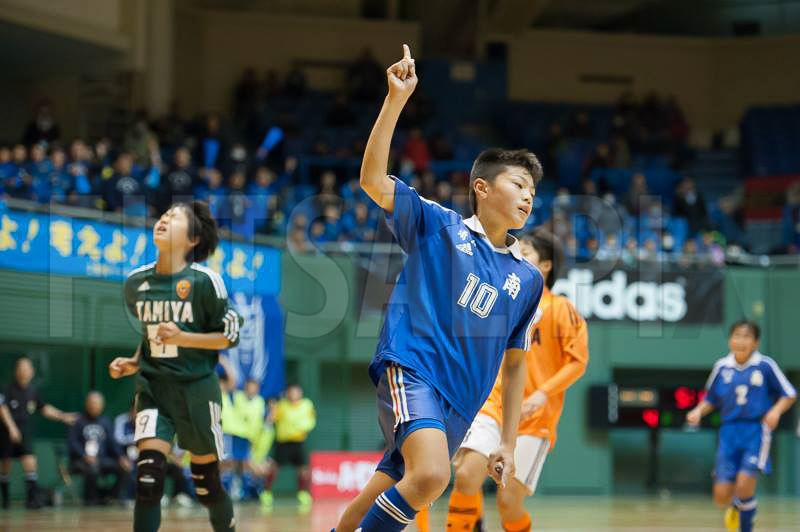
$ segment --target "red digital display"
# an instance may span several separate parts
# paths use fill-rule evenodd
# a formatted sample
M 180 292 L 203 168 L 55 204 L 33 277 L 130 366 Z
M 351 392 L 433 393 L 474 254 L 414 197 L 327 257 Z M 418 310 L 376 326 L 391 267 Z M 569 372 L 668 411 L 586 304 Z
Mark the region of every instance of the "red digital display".
M 697 404 L 697 394 L 695 390 L 685 387 L 679 387 L 673 393 L 676 407 L 681 410 L 688 410 Z
M 646 409 L 642 411 L 642 419 L 649 427 L 654 428 L 659 425 L 660 414 L 659 410 L 655 409 Z

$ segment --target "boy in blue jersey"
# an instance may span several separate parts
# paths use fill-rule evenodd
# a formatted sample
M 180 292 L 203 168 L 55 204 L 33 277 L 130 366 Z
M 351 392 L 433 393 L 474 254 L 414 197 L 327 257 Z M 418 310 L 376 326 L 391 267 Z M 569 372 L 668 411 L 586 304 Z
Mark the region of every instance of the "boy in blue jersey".
M 392 135 L 400 114 L 417 83 L 414 61 L 404 44 L 404 58 L 387 69 L 389 92 L 370 136 L 364 156 L 360 182 L 365 192 L 385 211 L 388 224 L 408 258 L 392 294 L 374 358 L 368 370 L 378 392 L 379 422 L 389 447 L 374 476 L 341 517 L 335 532 L 402 531 L 418 511 L 427 508 L 445 489 L 450 479 L 450 461 L 474 418 L 490 392 L 502 363 L 503 381 L 508 383 L 503 395 L 503 432 L 500 446 L 489 458 L 490 473 L 501 485 L 514 475 L 513 455 L 526 375 L 525 352 L 544 284 L 540 271 L 522 258 L 518 242 L 507 231 L 522 227 L 530 214 L 535 187 L 543 172 L 536 156 L 526 151 L 486 150 L 477 157 L 471 172 L 470 200 L 475 215 L 465 221 L 457 213 L 420 197 L 414 189 L 386 174 Z
M 697 426 L 703 417 L 718 408 L 722 420 L 715 466 L 713 496 L 716 503 L 726 509 L 725 522 L 727 528 L 732 531 L 748 532 L 752 530 L 757 505 L 755 495 L 758 473 L 770 473 L 769 452 L 772 432 L 778 425 L 781 415 L 789 409 L 796 397 L 796 392 L 773 359 L 758 352 L 760 329 L 756 323 L 742 319 L 731 326 L 729 337 L 730 353 L 716 362 L 706 385 L 706 396 L 687 416 L 688 425 Z

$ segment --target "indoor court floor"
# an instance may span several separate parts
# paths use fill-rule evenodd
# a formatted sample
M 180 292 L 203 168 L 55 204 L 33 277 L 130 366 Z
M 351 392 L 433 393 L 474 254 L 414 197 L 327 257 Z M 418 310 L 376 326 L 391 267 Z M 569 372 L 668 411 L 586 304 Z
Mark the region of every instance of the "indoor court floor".
M 554 532 L 666 531 L 724 531 L 721 512 L 712 505 L 710 498 L 699 497 L 649 498 L 640 497 L 569 497 L 541 496 L 529 501 L 528 506 L 534 517 L 534 530 Z M 132 510 L 121 507 L 92 509 L 69 507 L 29 512 L 17 505 L 6 511 L 0 510 L 0 531 L 66 531 L 94 532 L 125 531 L 131 529 Z M 272 512 L 265 512 L 256 504 L 241 504 L 236 507 L 238 532 L 329 532 L 339 514 L 346 507 L 347 501 L 318 501 L 307 512 L 300 512 L 291 499 L 277 501 Z M 796 532 L 800 530 L 800 498 L 760 498 L 755 530 L 759 532 Z M 204 508 L 196 507 L 189 509 L 172 508 L 164 510 L 161 530 L 167 532 L 210 531 Z M 442 499 L 432 508 L 432 531 L 443 531 L 447 499 Z M 487 500 L 489 531 L 500 531 L 493 500 Z M 415 527 L 411 526 L 406 530 L 415 531 Z

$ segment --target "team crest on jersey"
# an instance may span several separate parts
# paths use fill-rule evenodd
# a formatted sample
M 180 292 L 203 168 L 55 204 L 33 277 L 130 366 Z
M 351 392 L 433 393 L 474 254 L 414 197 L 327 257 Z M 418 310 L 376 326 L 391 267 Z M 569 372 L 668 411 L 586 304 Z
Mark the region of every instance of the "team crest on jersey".
M 762 386 L 763 384 L 763 375 L 761 371 L 757 369 L 756 368 L 751 375 L 750 380 L 750 384 L 753 386 Z
M 471 242 L 469 242 L 455 245 L 457 246 L 455 247 L 460 251 L 470 256 L 474 255 L 473 254 L 472 249 L 472 245 L 474 241 Z
M 36 402 L 32 400 L 31 400 L 27 402 L 27 410 L 29 414 L 34 414 L 36 410 Z
M 722 374 L 723 381 L 727 384 L 731 382 L 732 380 L 733 374 L 733 370 L 728 368 L 729 369 L 724 369 L 721 374 Z
M 466 240 L 469 235 L 469 233 L 467 230 L 463 229 L 459 231 L 458 234 L 462 241 Z
M 191 284 L 188 280 L 184 279 L 176 283 L 176 290 L 177 294 L 181 299 L 185 299 L 188 296 Z

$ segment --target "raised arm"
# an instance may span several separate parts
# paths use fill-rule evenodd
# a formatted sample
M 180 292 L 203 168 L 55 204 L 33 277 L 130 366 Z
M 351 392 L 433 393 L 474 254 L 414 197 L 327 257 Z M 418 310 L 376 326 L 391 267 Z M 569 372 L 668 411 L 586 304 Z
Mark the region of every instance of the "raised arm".
M 361 167 L 360 182 L 362 188 L 372 200 L 387 212 L 392 212 L 394 208 L 394 181 L 387 175 L 390 146 L 392 137 L 401 112 L 416 86 L 418 79 L 415 72 L 415 66 L 408 46 L 403 44 L 404 55 L 402 59 L 387 69 L 388 93 L 368 139 Z

